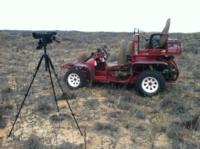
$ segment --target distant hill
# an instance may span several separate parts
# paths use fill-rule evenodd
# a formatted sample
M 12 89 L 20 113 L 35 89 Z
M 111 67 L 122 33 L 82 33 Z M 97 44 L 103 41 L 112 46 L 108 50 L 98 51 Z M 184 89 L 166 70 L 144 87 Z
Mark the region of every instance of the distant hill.
M 105 44 L 111 47 L 117 47 L 119 43 L 122 39 L 129 40 L 131 40 L 132 34 L 133 33 L 121 32 L 118 33 L 114 32 L 90 32 L 68 31 L 58 31 L 58 37 L 60 38 L 61 42 L 61 43 L 58 48 L 67 48 L 65 49 L 74 48 L 93 48 L 103 45 L 101 44 Z M 35 47 L 36 40 L 32 38 L 32 31 L 9 31 L 5 30 L 5 31 L 1 30 L 3 31 L 0 31 L 0 48 L 10 48 L 27 49 L 31 49 Z M 200 33 L 174 33 L 169 35 L 170 38 L 177 38 L 182 42 L 183 46 L 183 51 L 186 52 L 191 52 L 196 53 L 200 52 Z M 150 33 L 146 33 L 147 38 L 148 37 Z

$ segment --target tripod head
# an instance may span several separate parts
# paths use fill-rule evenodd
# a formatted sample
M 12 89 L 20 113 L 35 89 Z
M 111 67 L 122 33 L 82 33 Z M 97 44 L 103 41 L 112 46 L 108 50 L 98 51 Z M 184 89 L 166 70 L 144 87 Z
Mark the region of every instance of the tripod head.
M 39 39 L 38 44 L 39 45 L 35 48 L 39 50 L 40 49 L 44 48 L 46 51 L 46 47 L 48 43 L 49 44 L 53 42 L 54 41 L 58 42 L 57 43 L 61 42 L 56 39 L 56 34 L 58 33 L 54 32 L 33 32 L 32 34 L 33 38 L 38 39 Z

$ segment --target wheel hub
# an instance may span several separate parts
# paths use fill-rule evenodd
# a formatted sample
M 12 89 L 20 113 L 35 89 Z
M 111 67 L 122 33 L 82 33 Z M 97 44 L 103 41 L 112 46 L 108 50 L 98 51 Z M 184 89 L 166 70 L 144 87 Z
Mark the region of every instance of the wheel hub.
M 78 75 L 75 73 L 71 73 L 70 75 L 69 73 L 68 80 L 68 84 L 73 87 L 78 87 L 80 84 L 80 79 L 79 75 Z
M 153 93 L 157 91 L 159 86 L 159 84 L 156 78 L 152 77 L 147 77 L 143 79 L 142 83 L 142 87 L 145 92 L 149 93 Z

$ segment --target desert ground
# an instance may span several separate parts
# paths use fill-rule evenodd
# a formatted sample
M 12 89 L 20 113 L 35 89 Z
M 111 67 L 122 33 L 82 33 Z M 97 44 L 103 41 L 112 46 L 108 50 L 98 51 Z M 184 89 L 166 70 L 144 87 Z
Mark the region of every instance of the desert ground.
M 183 43 L 183 50 L 181 55 L 175 58 L 180 69 L 180 78 L 174 83 L 167 84 L 165 91 L 153 97 L 142 97 L 135 91 L 134 87 L 112 84 L 103 84 L 97 83 L 90 87 L 84 87 L 77 90 L 70 90 L 63 80 L 64 72 L 60 70 L 60 65 L 65 61 L 71 61 L 76 60 L 84 51 L 91 52 L 105 44 L 108 46 L 108 51 L 112 57 L 119 48 L 119 44 L 122 39 L 131 40 L 131 33 L 88 32 L 64 31 L 58 31 L 58 36 L 61 41 L 61 44 L 54 43 L 49 46 L 48 52 L 53 62 L 60 81 L 65 91 L 70 96 L 69 101 L 85 137 L 81 136 L 72 117 L 69 109 L 56 81 L 55 84 L 60 112 L 57 112 L 49 77 L 42 64 L 19 117 L 11 136 L 7 138 L 8 134 L 32 77 L 39 59 L 43 52 L 42 50 L 34 50 L 37 44 L 37 40 L 32 38 L 31 31 L 0 31 L 0 148 L 5 149 L 44 149 L 48 148 L 57 149 L 80 149 L 84 148 L 93 149 L 168 149 L 189 149 L 200 149 L 200 33 L 183 34 L 183 33 L 170 34 L 170 37 L 177 37 Z

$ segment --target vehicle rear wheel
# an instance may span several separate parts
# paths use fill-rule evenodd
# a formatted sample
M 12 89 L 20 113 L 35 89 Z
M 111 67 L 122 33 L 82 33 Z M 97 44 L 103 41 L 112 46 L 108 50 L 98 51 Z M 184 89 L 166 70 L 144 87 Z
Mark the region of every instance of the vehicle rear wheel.
M 151 96 L 155 95 L 161 91 L 165 88 L 165 80 L 161 73 L 160 73 L 157 71 L 145 71 L 141 73 L 138 77 L 136 81 L 136 87 L 139 93 L 144 96 Z
M 66 84 L 67 82 L 68 87 L 72 89 L 76 89 L 85 85 L 86 78 L 85 77 L 81 70 L 79 70 L 73 69 L 75 70 L 70 70 L 66 73 L 65 78 L 64 77 Z

